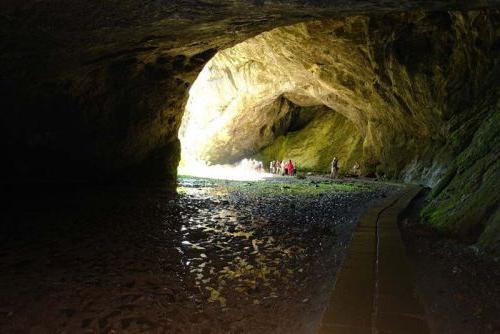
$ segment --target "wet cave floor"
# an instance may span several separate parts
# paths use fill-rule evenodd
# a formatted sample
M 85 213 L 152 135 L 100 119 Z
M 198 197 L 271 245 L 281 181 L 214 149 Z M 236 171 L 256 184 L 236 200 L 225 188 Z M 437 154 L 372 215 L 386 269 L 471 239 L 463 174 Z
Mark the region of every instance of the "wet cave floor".
M 359 216 L 378 199 L 388 196 L 397 186 L 371 182 L 345 181 L 332 182 L 322 178 L 302 180 L 285 177 L 256 182 L 219 181 L 186 177 L 180 178 L 177 193 L 173 194 L 162 187 L 134 188 L 102 188 L 68 187 L 50 191 L 41 186 L 27 189 L 5 209 L 0 244 L 0 332 L 5 333 L 257 333 L 315 333 L 334 283 L 334 279 Z

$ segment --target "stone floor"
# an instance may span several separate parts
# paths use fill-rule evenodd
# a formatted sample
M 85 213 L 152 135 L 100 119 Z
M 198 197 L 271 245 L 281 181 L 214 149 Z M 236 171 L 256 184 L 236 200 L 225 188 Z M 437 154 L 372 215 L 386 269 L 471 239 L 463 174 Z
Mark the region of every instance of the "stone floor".
M 11 196 L 3 215 L 0 237 L 0 332 L 9 333 L 314 333 L 317 329 L 331 289 L 337 269 L 343 257 L 357 219 L 375 199 L 387 196 L 394 187 L 380 184 L 278 178 L 265 182 L 226 182 L 197 179 L 183 179 L 175 195 L 159 187 L 137 188 L 104 188 L 66 187 L 62 189 L 51 189 L 38 185 L 10 191 Z

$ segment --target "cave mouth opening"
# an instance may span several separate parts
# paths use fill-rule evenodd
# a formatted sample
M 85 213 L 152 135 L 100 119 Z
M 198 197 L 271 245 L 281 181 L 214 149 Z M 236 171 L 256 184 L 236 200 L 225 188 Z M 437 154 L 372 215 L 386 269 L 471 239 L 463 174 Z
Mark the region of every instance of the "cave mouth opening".
M 362 164 L 364 138 L 360 124 L 355 123 L 345 106 L 338 102 L 343 93 L 334 85 L 329 85 L 324 75 L 343 67 L 337 63 L 325 66 L 325 55 L 318 52 L 318 48 L 323 47 L 321 41 L 316 40 L 310 41 L 311 37 L 304 24 L 297 24 L 292 26 L 275 29 L 258 35 L 232 47 L 218 52 L 207 62 L 190 88 L 188 97 L 179 131 L 181 146 L 181 158 L 178 169 L 178 175 L 235 180 L 259 180 L 274 176 L 268 172 L 270 162 L 276 160 L 292 161 L 301 172 L 328 172 L 332 156 L 340 156 L 340 166 L 347 174 L 350 166 Z M 350 52 L 342 48 L 335 55 L 337 60 L 341 54 Z
M 225 140 L 232 140 L 231 135 L 238 136 L 234 133 L 230 134 L 227 129 L 236 115 L 237 98 L 245 93 L 229 82 L 230 78 L 220 76 L 220 68 L 214 67 L 214 63 L 221 57 L 217 54 L 204 67 L 190 89 L 188 98 L 179 132 L 179 137 L 181 144 L 181 158 L 178 169 L 178 174 L 182 176 L 189 176 L 218 179 L 248 181 L 261 180 L 273 175 L 265 172 L 262 163 L 252 158 L 248 151 L 238 155 L 240 159 L 231 158 L 223 159 L 214 159 L 210 153 L 221 139 L 217 139 L 219 135 L 223 135 Z M 229 67 L 230 63 L 226 62 L 225 66 Z
M 240 77 L 238 83 L 234 77 L 236 71 L 233 64 L 242 61 L 233 55 L 229 55 L 230 51 L 223 51 L 217 53 L 202 69 L 190 89 L 179 132 L 179 137 L 181 144 L 181 158 L 178 169 L 178 174 L 182 176 L 190 176 L 219 179 L 249 181 L 261 180 L 273 175 L 265 172 L 262 161 L 257 161 L 253 156 L 255 152 L 244 150 L 240 152 L 233 148 L 231 153 L 221 156 L 223 149 L 219 148 L 229 141 L 238 141 L 242 131 L 234 131 L 231 124 L 235 123 L 248 104 L 260 104 L 259 97 L 251 93 L 251 83 L 247 82 L 247 78 Z

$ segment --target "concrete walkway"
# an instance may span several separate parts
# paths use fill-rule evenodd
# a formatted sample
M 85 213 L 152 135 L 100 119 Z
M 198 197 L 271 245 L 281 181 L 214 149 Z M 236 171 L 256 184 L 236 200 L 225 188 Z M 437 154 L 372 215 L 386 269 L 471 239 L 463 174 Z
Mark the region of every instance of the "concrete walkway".
M 398 217 L 421 190 L 419 186 L 408 186 L 400 192 L 386 199 L 374 207 L 362 217 L 356 229 L 346 258 L 338 275 L 328 308 L 324 313 L 319 333 L 323 334 L 332 333 L 375 333 L 400 333 L 409 334 L 416 333 L 421 334 L 430 333 L 425 317 L 424 309 L 415 293 L 413 270 L 407 258 L 405 249 L 397 224 Z

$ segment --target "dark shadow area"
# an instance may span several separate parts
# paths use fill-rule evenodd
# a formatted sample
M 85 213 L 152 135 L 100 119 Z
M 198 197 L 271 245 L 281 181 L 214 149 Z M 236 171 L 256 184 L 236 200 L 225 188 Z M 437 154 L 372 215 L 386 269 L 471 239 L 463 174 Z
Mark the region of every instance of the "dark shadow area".
M 430 327 L 433 333 L 500 333 L 500 322 L 498 316 L 500 312 L 500 263 L 490 255 L 481 251 L 476 246 L 448 238 L 422 223 L 420 212 L 426 201 L 427 190 L 419 195 L 411 204 L 405 214 L 401 217 L 400 226 L 407 250 L 416 272 L 416 279 L 417 293 L 426 307 L 426 312 Z
M 183 179 L 177 194 L 172 194 L 163 187 L 62 187 L 57 189 L 31 188 L 16 192 L 17 200 L 2 213 L 0 252 L 0 270 L 3 274 L 0 289 L 0 333 L 25 332 L 82 332 L 89 331 L 205 333 L 237 332 L 252 333 L 286 332 L 313 333 L 326 304 L 336 270 L 341 261 L 357 218 L 371 203 L 392 188 L 384 186 L 372 186 L 287 179 L 267 182 L 227 182 L 198 179 Z

